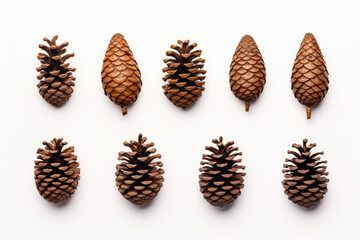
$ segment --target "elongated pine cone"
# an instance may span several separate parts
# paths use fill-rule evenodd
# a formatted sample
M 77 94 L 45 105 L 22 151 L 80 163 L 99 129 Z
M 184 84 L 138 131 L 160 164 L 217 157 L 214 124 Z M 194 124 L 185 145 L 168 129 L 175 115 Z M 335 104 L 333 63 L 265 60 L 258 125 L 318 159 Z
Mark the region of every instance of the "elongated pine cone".
M 293 158 L 285 160 L 286 164 L 283 165 L 283 172 L 285 178 L 282 183 L 285 190 L 285 193 L 291 201 L 303 207 L 309 208 L 316 206 L 326 193 L 327 191 L 327 184 L 330 180 L 326 177 L 328 173 L 325 165 L 328 161 L 320 161 L 320 157 L 316 157 L 323 154 L 323 152 L 319 152 L 311 154 L 311 149 L 317 145 L 314 143 L 307 145 L 308 140 L 304 138 L 302 147 L 300 144 L 293 144 L 292 147 L 297 149 L 300 152 L 290 151 L 287 152 L 295 156 Z
M 48 201 L 56 204 L 68 200 L 76 190 L 80 176 L 80 171 L 79 164 L 77 161 L 77 156 L 73 154 L 74 150 L 73 146 L 64 149 L 64 146 L 68 144 L 61 138 L 58 139 L 54 138 L 50 143 L 45 141 L 42 143 L 45 145 L 45 149 L 38 148 L 37 153 L 39 154 L 35 163 L 35 178 L 36 186 L 41 196 Z
M 206 83 L 204 81 L 206 71 L 202 69 L 204 65 L 205 60 L 200 57 L 202 52 L 199 50 L 191 51 L 197 46 L 197 42 L 189 45 L 189 40 L 182 41 L 178 40 L 177 43 L 180 45 L 171 45 L 171 48 L 177 51 L 167 51 L 166 55 L 173 58 L 168 59 L 164 59 L 164 63 L 168 66 L 162 69 L 162 71 L 167 74 L 162 78 L 166 83 L 163 87 L 165 95 L 172 103 L 181 108 L 185 109 L 193 105 L 202 94 L 202 90 L 206 89 L 202 86 Z
M 306 106 L 307 119 L 311 118 L 312 107 L 320 103 L 323 99 L 327 93 L 329 84 L 327 67 L 324 59 L 318 44 L 315 38 L 312 33 L 307 33 L 304 38 L 302 42 L 299 50 L 296 57 L 293 68 L 292 73 L 291 86 L 294 94 L 300 103 Z
M 44 39 L 50 46 L 46 46 L 40 43 L 39 48 L 45 51 L 47 53 L 39 53 L 37 57 L 41 61 L 41 66 L 35 69 L 40 73 L 36 78 L 40 81 L 37 85 L 40 94 L 47 102 L 56 107 L 59 107 L 66 103 L 72 95 L 75 78 L 72 74 L 77 68 L 69 68 L 70 63 L 65 63 L 67 59 L 74 56 L 74 53 L 63 55 L 66 51 L 65 47 L 68 46 L 68 42 L 62 43 L 61 45 L 57 45 L 55 41 L 59 38 L 56 34 L 51 41 L 45 37 Z
M 219 140 L 215 139 L 211 141 L 216 144 L 217 148 L 208 146 L 205 149 L 213 153 L 203 155 L 203 159 L 207 161 L 201 161 L 201 165 L 206 165 L 199 169 L 201 173 L 199 177 L 200 190 L 203 194 L 204 198 L 212 205 L 218 207 L 225 207 L 231 204 L 241 194 L 241 190 L 244 186 L 243 182 L 244 182 L 243 176 L 245 176 L 245 172 L 240 172 L 239 169 L 245 170 L 245 166 L 237 164 L 243 160 L 235 157 L 243 154 L 240 152 L 234 152 L 239 150 L 238 148 L 233 146 L 234 142 L 227 142 L 224 146 L 222 136 Z
M 105 95 L 109 97 L 114 103 L 121 106 L 123 115 L 127 115 L 127 109 L 128 105 L 136 101 L 141 90 L 142 85 L 141 74 L 136 61 L 130 48 L 123 35 L 118 33 L 112 37 L 103 61 L 103 66 L 101 75 L 102 79 L 102 84 Z
M 139 134 L 137 141 L 124 142 L 124 145 L 130 148 L 131 152 L 119 152 L 119 159 L 121 162 L 116 167 L 116 185 L 120 193 L 129 201 L 137 205 L 143 205 L 149 203 L 156 197 L 162 186 L 164 170 L 162 169 L 163 163 L 160 161 L 153 161 L 154 159 L 161 158 L 161 154 L 155 154 L 154 142 L 146 143 L 147 138 Z
M 262 56 L 258 47 L 256 43 L 253 38 L 249 35 L 245 35 L 240 41 L 237 47 L 234 55 L 232 61 L 230 68 L 230 86 L 233 93 L 236 97 L 245 102 L 245 107 L 246 111 L 249 111 L 250 103 L 258 98 L 263 90 L 264 86 L 266 82 L 266 78 L 265 65 Z

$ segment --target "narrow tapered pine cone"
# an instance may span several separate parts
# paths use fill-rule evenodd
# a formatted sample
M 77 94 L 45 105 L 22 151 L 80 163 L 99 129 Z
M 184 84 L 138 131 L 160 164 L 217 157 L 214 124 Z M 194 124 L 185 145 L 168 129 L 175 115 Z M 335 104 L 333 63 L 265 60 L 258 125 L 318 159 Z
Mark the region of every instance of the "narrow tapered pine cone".
M 69 68 L 70 63 L 65 63 L 67 59 L 74 56 L 74 53 L 63 55 L 66 51 L 65 47 L 68 46 L 68 42 L 62 43 L 61 45 L 57 45 L 55 41 L 59 38 L 56 34 L 51 41 L 45 37 L 44 39 L 50 46 L 46 46 L 40 43 L 39 48 L 45 51 L 47 53 L 39 53 L 37 57 L 41 61 L 41 66 L 35 69 L 40 73 L 36 78 L 40 81 L 37 85 L 40 94 L 47 102 L 56 107 L 59 107 L 66 103 L 72 95 L 75 78 L 72 74 L 77 68 Z
M 178 40 L 177 43 L 180 45 L 171 45 L 171 48 L 177 51 L 167 51 L 166 55 L 173 58 L 168 59 L 164 59 L 164 63 L 168 66 L 162 69 L 162 71 L 167 74 L 162 78 L 166 83 L 163 87 L 165 95 L 172 103 L 181 108 L 185 109 L 193 105 L 202 94 L 202 90 L 206 89 L 202 86 L 205 84 L 204 80 L 206 71 L 202 69 L 204 65 L 205 59 L 200 58 L 202 51 L 200 50 L 192 51 L 197 45 L 197 43 L 189 44 L 189 40 L 182 41 Z
M 250 103 L 258 98 L 263 90 L 264 86 L 266 82 L 266 76 L 265 65 L 262 56 L 258 47 L 256 43 L 253 38 L 249 35 L 245 35 L 240 41 L 237 47 L 234 55 L 232 61 L 230 68 L 230 86 L 233 93 L 236 97 L 245 102 L 245 107 L 246 111 L 249 111 Z
M 234 152 L 239 150 L 238 148 L 233 146 L 234 142 L 233 141 L 223 144 L 223 137 L 220 137 L 219 140 L 215 139 L 211 141 L 216 144 L 217 148 L 208 146 L 204 149 L 211 151 L 211 154 L 204 154 L 203 159 L 207 161 L 201 161 L 201 165 L 206 165 L 199 169 L 201 173 L 199 177 L 200 190 L 203 194 L 204 198 L 212 205 L 218 207 L 225 207 L 231 204 L 241 194 L 241 190 L 244 186 L 243 182 L 244 182 L 243 176 L 245 176 L 245 172 L 239 171 L 239 169 L 245 170 L 245 166 L 237 164 L 242 162 L 242 159 L 236 157 L 243 154 L 240 152 Z
M 303 207 L 309 208 L 316 206 L 326 193 L 327 191 L 327 184 L 330 180 L 327 178 L 326 165 L 327 161 L 320 161 L 320 157 L 316 157 L 323 154 L 323 152 L 319 152 L 311 154 L 311 149 L 317 145 L 314 143 L 307 145 L 308 139 L 303 139 L 303 145 L 297 144 L 293 144 L 292 147 L 297 149 L 300 152 L 290 151 L 287 152 L 295 156 L 293 158 L 285 160 L 286 164 L 283 165 L 284 169 L 282 170 L 285 178 L 282 183 L 285 190 L 285 193 L 291 201 Z
M 45 145 L 45 149 L 38 148 L 37 153 L 39 154 L 35 163 L 35 178 L 36 186 L 41 196 L 48 201 L 56 204 L 62 202 L 66 201 L 70 198 L 77 188 L 80 177 L 80 171 L 79 164 L 77 161 L 77 156 L 73 154 L 74 150 L 73 146 L 65 148 L 63 147 L 68 144 L 61 138 L 58 139 L 54 138 L 50 143 L 45 141 L 42 143 Z
M 312 33 L 307 33 L 304 38 L 302 42 L 299 50 L 296 57 L 293 68 L 292 73 L 291 86 L 294 94 L 300 103 L 306 106 L 307 119 L 311 118 L 312 107 L 320 103 L 323 99 L 327 93 L 329 84 L 327 67 L 324 59 L 318 44 L 315 38 Z
M 121 106 L 123 115 L 127 115 L 127 106 L 136 101 L 141 90 L 142 85 L 141 74 L 136 61 L 130 48 L 123 35 L 117 32 L 111 39 L 103 61 L 103 66 L 101 75 L 102 79 L 102 84 L 105 95 L 109 97 L 114 103 Z
M 145 143 L 147 139 L 140 134 L 138 136 L 138 141 L 124 142 L 124 145 L 130 148 L 131 152 L 119 152 L 119 159 L 121 162 L 116 167 L 116 185 L 120 193 L 129 201 L 137 205 L 143 205 L 149 203 L 156 197 L 162 186 L 164 170 L 162 169 L 163 163 L 160 161 L 154 161 L 154 159 L 161 158 L 161 154 L 155 154 L 156 150 L 157 149 L 153 148 L 154 144 L 153 142 Z

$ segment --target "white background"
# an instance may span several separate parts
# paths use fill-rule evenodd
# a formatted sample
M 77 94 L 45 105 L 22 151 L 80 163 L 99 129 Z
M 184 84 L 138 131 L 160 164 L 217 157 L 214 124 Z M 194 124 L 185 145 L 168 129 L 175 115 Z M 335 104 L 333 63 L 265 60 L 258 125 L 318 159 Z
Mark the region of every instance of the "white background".
M 1 36 L 0 41 L 1 92 L 0 97 L 1 116 L 0 155 L 1 166 L 0 183 L 0 239 L 220 239 L 355 239 L 359 223 L 359 133 L 360 112 L 357 95 L 359 90 L 359 34 L 360 6 L 353 1 L 184 1 L 0 1 Z M 124 150 L 123 141 L 137 138 L 139 131 L 149 138 L 162 155 L 165 171 L 165 183 L 160 193 L 150 206 L 138 207 L 126 201 L 117 190 L 114 175 L 118 152 Z M 239 199 L 228 209 L 214 208 L 203 199 L 198 187 L 198 169 L 205 146 L 221 134 L 227 140 L 233 140 L 243 153 L 243 163 L 246 167 L 245 187 Z M 314 150 L 325 151 L 330 176 L 329 191 L 319 206 L 312 210 L 302 209 L 288 200 L 282 189 L 282 165 L 293 142 L 300 143 L 305 136 L 319 145 Z M 47 202 L 38 194 L 34 181 L 33 168 L 37 148 L 42 147 L 42 141 L 61 136 L 75 147 L 81 167 L 81 178 L 78 189 L 68 203 L 57 206 Z M 203 95 L 192 108 L 185 111 L 174 106 L 163 94 L 162 81 L 165 53 L 178 39 L 196 41 L 206 60 L 207 78 Z M 111 37 L 119 31 L 128 41 L 142 73 L 143 87 L 137 102 L 130 107 L 127 116 L 122 116 L 120 107 L 112 103 L 103 93 L 100 75 L 104 55 Z M 75 52 L 75 57 L 70 60 L 72 66 L 77 68 L 74 94 L 66 105 L 57 109 L 45 102 L 38 93 L 36 74 L 38 46 L 43 37 L 52 38 L 55 34 L 59 35 L 59 43 L 69 41 L 68 52 Z M 290 87 L 291 68 L 305 32 L 312 32 L 318 41 L 328 66 L 330 81 L 330 89 L 325 99 L 313 112 L 311 120 L 306 120 L 305 108 L 294 97 Z M 228 83 L 229 66 L 240 37 L 251 33 L 260 48 L 266 65 L 267 81 L 264 91 L 257 102 L 251 105 L 250 112 L 245 112 L 243 103 L 233 96 Z

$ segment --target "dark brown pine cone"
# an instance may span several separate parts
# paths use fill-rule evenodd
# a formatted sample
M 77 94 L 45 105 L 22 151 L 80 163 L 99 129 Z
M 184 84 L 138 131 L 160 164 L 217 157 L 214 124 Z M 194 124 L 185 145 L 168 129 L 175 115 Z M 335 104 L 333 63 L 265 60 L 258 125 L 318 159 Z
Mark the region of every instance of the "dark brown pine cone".
M 318 44 L 315 38 L 311 33 L 307 33 L 304 38 L 301 44 L 300 48 L 298 52 L 293 66 L 291 83 L 292 89 L 295 96 L 301 104 L 306 105 L 307 119 L 311 118 L 312 107 L 318 104 L 322 101 L 326 94 L 328 90 L 329 81 L 328 78 L 328 73 L 325 61 L 321 52 Z
M 266 78 L 265 65 L 262 56 L 258 47 L 256 43 L 253 38 L 249 35 L 245 35 L 240 41 L 237 47 L 234 55 L 232 61 L 230 68 L 230 86 L 233 93 L 236 97 L 245 102 L 246 111 L 250 111 L 249 110 L 250 103 L 258 98 L 263 90 L 264 86 L 266 82 Z
M 63 202 L 69 199 L 75 191 L 78 185 L 80 171 L 79 164 L 77 161 L 77 156 L 73 154 L 74 150 L 73 146 L 64 149 L 64 146 L 68 144 L 62 138 L 58 139 L 54 138 L 50 143 L 45 141 L 42 143 L 45 145 L 45 149 L 38 148 L 37 153 L 39 154 L 35 163 L 35 178 L 36 186 L 40 194 L 48 201 L 54 203 L 58 203 Z
M 204 154 L 203 159 L 207 161 L 201 161 L 201 165 L 206 165 L 200 168 L 201 173 L 199 176 L 200 191 L 202 192 L 204 197 L 211 205 L 219 207 L 225 207 L 231 204 L 241 194 L 241 190 L 244 186 L 243 182 L 244 182 L 243 176 L 245 176 L 245 172 L 240 172 L 239 169 L 245 170 L 245 166 L 237 164 L 242 162 L 241 158 L 236 159 L 236 157 L 243 154 L 240 152 L 234 152 L 239 150 L 238 148 L 233 146 L 234 142 L 227 142 L 224 146 L 222 136 L 218 139 L 211 140 L 216 144 L 217 148 L 208 146 L 204 149 L 211 151 L 211 155 Z
M 163 60 L 167 67 L 162 70 L 166 74 L 163 80 L 168 83 L 163 85 L 164 93 L 169 100 L 175 105 L 184 109 L 193 105 L 202 94 L 201 92 L 205 89 L 203 86 L 205 84 L 204 80 L 206 71 L 202 70 L 205 60 L 199 57 L 201 56 L 201 50 L 191 51 L 198 45 L 195 43 L 189 45 L 189 40 L 182 41 L 178 40 L 179 45 L 171 45 L 171 48 L 177 51 L 167 51 L 165 55 L 173 57 L 172 58 Z
M 103 61 L 103 66 L 101 75 L 102 79 L 102 84 L 105 95 L 109 97 L 114 103 L 121 106 L 123 115 L 127 115 L 127 109 L 128 105 L 136 101 L 141 90 L 142 85 L 141 74 L 136 61 L 130 48 L 123 35 L 118 33 L 112 37 Z
M 330 180 L 326 177 L 328 173 L 325 165 L 328 161 L 320 161 L 320 157 L 316 157 L 323 154 L 323 152 L 319 152 L 311 154 L 311 149 L 317 145 L 315 143 L 307 145 L 308 140 L 304 138 L 302 147 L 300 144 L 293 144 L 292 147 L 297 149 L 300 152 L 288 151 L 288 153 L 295 156 L 291 159 L 287 159 L 284 161 L 291 164 L 284 164 L 284 167 L 283 171 L 285 179 L 282 183 L 286 194 L 290 200 L 299 205 L 308 208 L 316 206 L 326 193 L 327 191 L 327 184 Z
M 44 40 L 50 45 L 46 46 L 41 44 L 38 47 L 47 53 L 39 53 L 37 58 L 41 61 L 41 66 L 36 69 L 40 74 L 36 77 L 40 81 L 37 86 L 39 90 L 40 95 L 49 103 L 56 107 L 60 107 L 68 101 L 71 96 L 73 89 L 75 78 L 72 74 L 76 69 L 69 67 L 69 63 L 65 63 L 67 59 L 74 56 L 74 53 L 63 55 L 66 51 L 65 47 L 68 46 L 68 42 L 63 43 L 59 46 L 55 43 L 58 37 L 56 34 L 51 41 L 45 37 Z
M 162 186 L 164 170 L 162 169 L 163 163 L 160 161 L 153 161 L 154 159 L 161 158 L 161 154 L 155 154 L 154 142 L 146 143 L 147 138 L 139 134 L 137 141 L 124 142 L 124 145 L 130 148 L 131 152 L 119 152 L 119 160 L 122 162 L 116 166 L 116 184 L 120 193 L 129 201 L 137 205 L 143 205 L 149 203 L 156 197 Z

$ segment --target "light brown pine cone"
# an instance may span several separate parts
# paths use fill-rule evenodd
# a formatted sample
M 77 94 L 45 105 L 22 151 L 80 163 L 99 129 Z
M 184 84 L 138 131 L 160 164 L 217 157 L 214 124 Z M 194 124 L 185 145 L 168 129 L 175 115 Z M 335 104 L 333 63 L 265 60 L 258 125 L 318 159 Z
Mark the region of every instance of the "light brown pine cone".
M 103 63 L 102 74 L 101 73 L 103 87 L 105 95 L 109 97 L 114 103 L 121 106 L 123 115 L 127 115 L 127 109 L 128 105 L 136 101 L 141 90 L 142 85 L 141 74 L 136 61 L 123 35 L 117 32 L 112 38 L 109 44 Z
M 64 149 L 64 146 L 68 144 L 62 138 L 58 139 L 54 138 L 50 143 L 45 141 L 42 143 L 45 145 L 45 149 L 38 148 L 37 153 L 39 154 L 35 163 L 35 178 L 36 186 L 41 196 L 48 201 L 56 204 L 62 202 L 67 201 L 75 191 L 78 185 L 78 181 L 80 180 L 80 171 L 79 164 L 77 161 L 77 156 L 73 154 L 74 150 L 73 146 Z
M 193 105 L 202 94 L 202 91 L 206 88 L 202 87 L 205 83 L 204 79 L 206 71 L 202 69 L 204 65 L 205 60 L 201 58 L 201 50 L 192 51 L 197 45 L 197 43 L 189 44 L 189 40 L 182 41 L 178 40 L 179 45 L 171 45 L 171 48 L 177 51 L 167 51 L 165 55 L 172 57 L 163 61 L 168 66 L 162 69 L 162 71 L 167 74 L 162 78 L 166 83 L 163 87 L 165 96 L 175 105 L 184 109 L 185 109 Z
M 37 86 L 40 94 L 47 102 L 56 107 L 59 107 L 66 103 L 72 95 L 75 78 L 72 74 L 76 69 L 69 67 L 70 63 L 65 63 L 67 59 L 74 56 L 74 53 L 63 55 L 66 51 L 65 47 L 68 46 L 68 42 L 62 43 L 61 45 L 57 45 L 55 41 L 59 38 L 56 34 L 51 41 L 45 37 L 44 39 L 50 46 L 46 46 L 41 44 L 38 47 L 47 53 L 39 53 L 37 58 L 41 61 L 41 66 L 36 69 L 40 74 L 36 77 L 40 81 Z
M 318 104 L 322 101 L 326 94 L 328 90 L 328 86 L 329 82 L 328 77 L 328 72 L 326 66 L 326 64 L 318 44 L 315 38 L 311 33 L 307 33 L 304 38 L 302 42 L 299 50 L 296 57 L 293 68 L 292 73 L 291 86 L 295 96 L 301 104 L 306 105 L 307 119 L 311 118 L 312 107 Z
M 116 167 L 116 185 L 120 193 L 129 201 L 137 205 L 143 205 L 149 203 L 156 197 L 162 186 L 164 170 L 162 169 L 163 163 L 160 161 L 154 161 L 154 159 L 161 158 L 161 154 L 155 154 L 156 150 L 154 147 L 154 142 L 146 143 L 147 138 L 139 134 L 137 141 L 124 142 L 124 145 L 130 148 L 131 152 L 119 152 L 119 159 L 121 162 Z
M 290 159 L 286 159 L 285 162 L 283 172 L 285 178 L 282 183 L 285 190 L 285 193 L 291 201 L 303 207 L 309 208 L 317 205 L 327 192 L 327 185 L 329 181 L 327 177 L 326 166 L 327 161 L 320 161 L 320 157 L 317 156 L 324 154 L 323 152 L 311 153 L 311 149 L 317 145 L 315 143 L 307 145 L 308 139 L 303 139 L 303 145 L 297 144 L 291 145 L 298 150 L 298 152 L 292 151 L 287 152 L 295 156 Z
M 217 148 L 208 146 L 205 150 L 209 150 L 212 154 L 204 154 L 203 159 L 207 161 L 201 161 L 201 165 L 205 165 L 199 169 L 201 173 L 199 176 L 200 191 L 202 192 L 205 199 L 212 205 L 218 207 L 226 207 L 235 201 L 241 193 L 241 190 L 244 186 L 244 179 L 245 173 L 239 170 L 244 170 L 245 166 L 237 164 L 243 160 L 235 157 L 242 155 L 242 152 L 235 152 L 239 149 L 233 146 L 234 142 L 232 141 L 225 144 L 223 143 L 223 139 L 221 136 L 218 141 L 216 138 L 212 142 L 216 144 Z
M 235 52 L 230 68 L 230 86 L 233 93 L 236 97 L 245 102 L 246 111 L 250 111 L 249 110 L 250 103 L 258 98 L 263 90 L 264 86 L 266 82 L 266 78 L 265 65 L 262 56 L 258 47 L 256 43 L 253 38 L 249 35 L 245 35 L 240 41 Z

